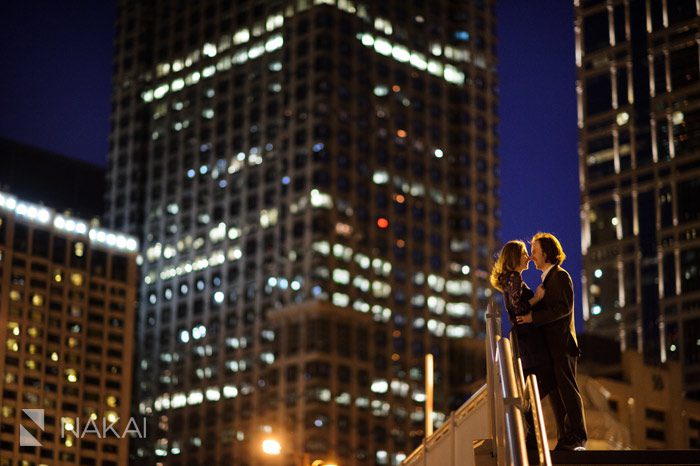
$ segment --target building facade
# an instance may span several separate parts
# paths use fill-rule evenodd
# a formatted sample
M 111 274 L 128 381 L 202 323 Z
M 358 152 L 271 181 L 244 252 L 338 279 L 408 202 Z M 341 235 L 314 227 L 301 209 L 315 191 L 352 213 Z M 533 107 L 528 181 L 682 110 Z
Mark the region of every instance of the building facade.
M 0 465 L 64 465 L 125 466 L 128 461 L 128 439 L 123 436 L 130 414 L 134 325 L 137 277 L 136 257 L 138 247 L 136 239 L 90 225 L 86 222 L 0 192 L 0 338 L 3 343 L 0 352 Z M 103 430 L 103 419 L 106 425 L 114 424 L 114 430 Z M 143 432 L 143 422 L 138 422 L 138 431 Z
M 663 366 L 645 364 L 642 354 L 629 350 L 621 355 L 621 378 L 599 377 L 590 380 L 589 376 L 582 376 L 584 386 L 589 397 L 600 395 L 601 408 L 608 408 L 606 413 L 598 413 L 592 423 L 604 424 L 609 428 L 611 424 L 606 417 L 610 416 L 628 430 L 630 443 L 623 447 L 642 450 L 659 449 L 677 450 L 700 449 L 700 402 L 678 395 L 682 390 L 682 376 L 681 365 L 677 362 L 670 362 Z
M 696 450 L 700 448 L 700 402 L 678 395 L 682 390 L 682 372 L 680 363 L 673 361 L 662 365 L 645 363 L 642 354 L 630 349 L 620 353 L 618 345 L 610 355 L 619 361 L 591 362 L 590 358 L 586 357 L 587 362 L 579 368 L 577 378 L 584 404 L 588 437 L 587 450 Z M 543 403 L 543 411 L 550 444 L 556 444 L 556 422 L 550 403 L 546 397 Z
M 338 455 L 340 464 L 395 464 L 423 435 L 418 419 L 422 410 L 423 359 L 426 352 L 436 355 L 438 420 L 448 411 L 457 391 L 448 376 L 451 340 L 482 338 L 484 314 L 489 296 L 488 272 L 499 228 L 494 2 L 411 1 L 359 2 L 344 0 L 236 1 L 120 1 L 116 45 L 107 224 L 142 238 L 143 278 L 138 326 L 137 409 L 150 417 L 155 437 L 135 448 L 134 456 L 150 464 L 255 464 L 258 431 L 264 426 L 294 438 L 294 455 Z M 338 311 L 362 316 L 367 337 L 385 342 L 370 362 L 369 387 L 402 386 L 400 396 L 390 390 L 346 397 L 327 381 L 328 392 L 284 394 L 300 404 L 305 396 L 321 396 L 326 403 L 345 403 L 355 414 L 365 409 L 395 418 L 390 431 L 373 431 L 353 413 L 342 428 L 330 417 L 318 427 L 310 412 L 271 426 L 259 421 L 272 406 L 288 402 L 265 396 L 266 376 L 283 357 L 269 315 L 282 308 L 325 301 Z M 304 362 L 294 377 L 358 380 L 362 367 L 309 374 Z M 345 431 L 366 448 L 342 451 L 338 435 Z M 483 374 L 461 373 L 461 387 Z
M 587 330 L 619 339 L 622 348 L 640 351 L 648 362 L 679 361 L 683 368 L 684 390 L 696 398 L 700 393 L 700 241 L 697 234 L 700 223 L 700 97 L 698 51 L 698 28 L 700 24 L 696 1 L 628 0 L 611 1 L 577 0 L 576 4 L 576 48 L 582 233 L 584 314 Z
M 275 335 L 273 351 L 276 357 L 264 373 L 265 383 L 260 389 L 264 403 L 260 407 L 258 421 L 263 427 L 259 437 L 276 439 L 293 450 L 306 452 L 310 464 L 315 458 L 338 464 L 371 463 L 378 459 L 392 460 L 390 447 L 400 447 L 393 459 L 402 459 L 401 451 L 405 445 L 414 445 L 417 439 L 422 441 L 425 418 L 423 409 L 414 409 L 426 399 L 421 380 L 388 379 L 387 371 L 376 363 L 391 353 L 394 360 L 398 359 L 384 328 L 375 324 L 370 314 L 349 312 L 323 301 L 311 301 L 302 304 L 286 307 L 270 313 L 269 324 Z M 483 340 L 451 339 L 440 357 L 446 359 L 449 372 L 440 375 L 441 393 L 450 395 L 454 405 L 463 400 L 475 388 L 464 382 L 465 374 L 485 374 L 485 354 Z M 418 368 L 424 363 L 420 355 L 415 355 L 411 364 Z M 294 458 L 287 462 L 296 465 Z M 442 412 L 437 420 L 443 421 Z

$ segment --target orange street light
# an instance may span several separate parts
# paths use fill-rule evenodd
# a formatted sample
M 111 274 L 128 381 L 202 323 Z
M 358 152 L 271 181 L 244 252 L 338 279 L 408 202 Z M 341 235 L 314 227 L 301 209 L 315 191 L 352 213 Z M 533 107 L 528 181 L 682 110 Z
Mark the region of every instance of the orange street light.
M 264 454 L 271 455 L 281 455 L 281 445 L 279 441 L 275 439 L 269 438 L 262 441 L 262 450 Z
M 279 440 L 272 438 L 266 438 L 261 442 L 261 447 L 264 454 L 272 456 L 278 456 L 282 454 L 282 445 Z M 312 462 L 310 462 L 309 453 L 303 452 L 299 458 L 300 464 L 302 466 L 339 466 L 335 463 L 329 463 L 322 459 L 316 459 Z M 285 454 L 296 454 L 293 452 L 288 452 Z

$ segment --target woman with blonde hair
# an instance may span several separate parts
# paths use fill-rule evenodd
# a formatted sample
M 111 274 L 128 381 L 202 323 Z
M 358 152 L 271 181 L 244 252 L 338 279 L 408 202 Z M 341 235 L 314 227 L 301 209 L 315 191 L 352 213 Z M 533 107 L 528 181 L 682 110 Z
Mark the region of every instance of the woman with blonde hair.
M 521 275 L 523 271 L 528 269 L 530 260 L 525 243 L 519 240 L 513 240 L 506 243 L 499 254 L 490 276 L 490 281 L 493 287 L 502 292 L 506 309 L 512 326 L 511 334 L 521 361 L 525 377 L 534 373 L 537 377 L 541 397 L 546 396 L 553 388 L 553 378 L 551 358 L 541 331 L 530 323 L 517 323 L 517 317 L 531 313 L 532 307 L 544 297 L 544 289 L 540 286 L 534 294 L 523 280 Z

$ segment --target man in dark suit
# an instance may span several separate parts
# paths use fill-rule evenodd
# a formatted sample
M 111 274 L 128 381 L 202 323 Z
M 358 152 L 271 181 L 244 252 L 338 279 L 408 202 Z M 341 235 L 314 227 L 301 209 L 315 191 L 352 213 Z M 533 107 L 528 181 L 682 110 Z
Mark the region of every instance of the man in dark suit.
M 574 299 L 573 284 L 570 275 L 560 266 L 566 256 L 557 238 L 550 233 L 538 233 L 531 239 L 531 255 L 537 269 L 542 271 L 542 283 L 540 287 L 545 291 L 542 299 L 534 305 L 531 313 L 518 317 L 518 323 L 532 323 L 541 330 L 551 357 L 553 372 L 556 386 L 549 395 L 557 424 L 558 443 L 555 450 L 584 450 L 587 439 L 587 434 L 582 400 L 576 380 L 576 365 L 580 352 L 577 341 L 574 323 L 573 303 Z

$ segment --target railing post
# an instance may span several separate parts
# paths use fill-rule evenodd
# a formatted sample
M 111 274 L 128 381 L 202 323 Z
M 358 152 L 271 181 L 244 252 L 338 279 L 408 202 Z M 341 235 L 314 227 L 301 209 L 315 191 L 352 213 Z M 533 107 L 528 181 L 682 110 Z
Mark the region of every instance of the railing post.
M 505 420 L 504 401 L 502 396 L 497 396 L 502 388 L 503 383 L 501 371 L 501 360 L 498 351 L 496 351 L 494 360 L 493 383 L 494 390 L 493 395 L 495 399 L 494 404 L 494 424 L 495 430 L 494 439 L 497 461 L 507 461 L 506 450 L 506 437 Z M 497 345 L 501 339 L 497 336 Z
M 509 339 L 500 339 L 498 343 L 499 365 L 501 380 L 501 399 L 504 405 L 505 433 L 508 459 L 510 464 L 529 466 L 526 447 L 521 404 L 522 400 L 517 392 L 517 385 Z
M 551 459 L 547 436 L 542 409 L 541 401 L 539 395 L 536 375 L 532 374 L 527 377 L 527 389 L 530 400 L 530 405 L 532 410 L 533 422 L 537 441 L 539 460 L 540 465 L 547 466 L 552 466 Z
M 499 417 L 497 412 L 495 395 L 497 388 L 497 371 L 495 367 L 497 356 L 496 345 L 497 341 L 500 336 L 500 324 L 498 314 L 494 312 L 493 305 L 490 301 L 487 306 L 486 319 L 486 337 L 485 341 L 486 365 L 487 377 L 486 375 L 487 387 L 487 405 L 490 422 L 489 421 L 490 436 L 492 440 L 492 455 L 497 456 L 498 445 L 500 441 L 498 437 L 500 431 L 498 423 Z

